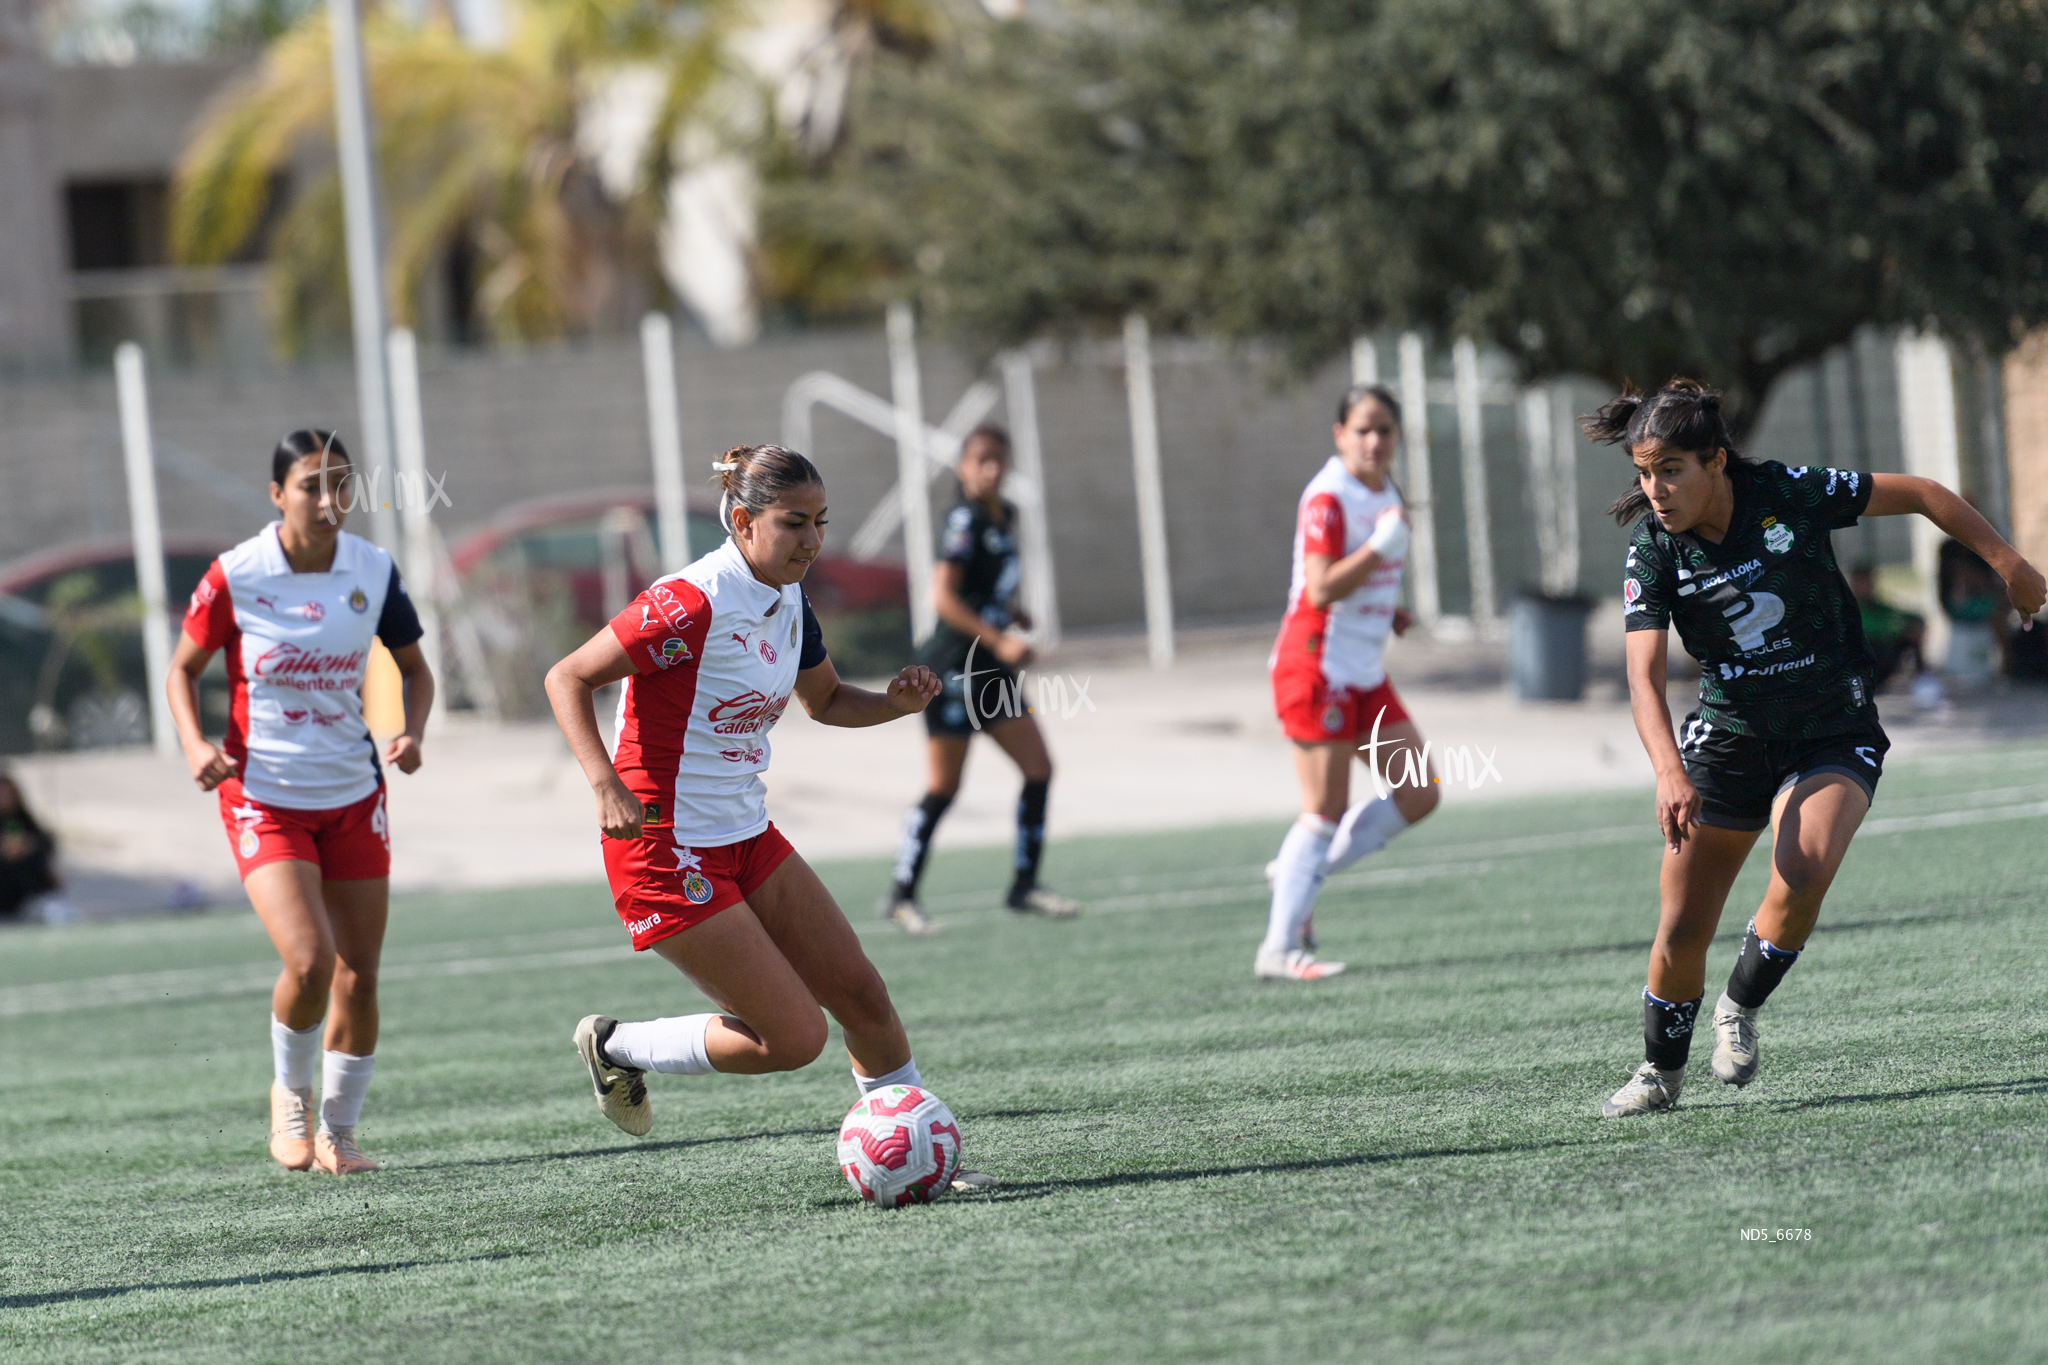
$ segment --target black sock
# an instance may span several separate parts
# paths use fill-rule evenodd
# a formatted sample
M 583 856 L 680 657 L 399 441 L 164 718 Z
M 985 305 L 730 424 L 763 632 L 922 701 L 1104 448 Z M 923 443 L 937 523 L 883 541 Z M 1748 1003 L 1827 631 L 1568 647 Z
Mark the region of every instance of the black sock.
M 928 793 L 919 804 L 908 813 L 894 873 L 894 894 L 897 899 L 914 898 L 938 822 L 954 799 L 954 794 Z
M 1697 1013 L 1702 997 L 1680 1002 L 1669 1002 L 1654 996 L 1647 989 L 1643 992 L 1645 1049 L 1646 1059 L 1664 1071 L 1683 1068 L 1687 1063 Z
M 1759 938 L 1752 920 L 1747 930 L 1737 962 L 1728 981 L 1725 993 L 1737 1004 L 1746 1009 L 1756 1009 L 1765 1002 L 1800 956 L 1800 951 L 1782 949 Z
M 1012 900 L 1035 888 L 1043 848 L 1045 817 L 1050 781 L 1027 781 L 1022 788 L 1017 809 L 1017 828 L 1014 878 L 1010 894 Z

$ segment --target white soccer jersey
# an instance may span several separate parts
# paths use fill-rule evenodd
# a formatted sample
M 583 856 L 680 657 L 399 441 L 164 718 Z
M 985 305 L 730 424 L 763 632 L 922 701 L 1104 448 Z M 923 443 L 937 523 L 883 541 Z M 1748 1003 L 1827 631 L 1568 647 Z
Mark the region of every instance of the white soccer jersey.
M 683 847 L 719 847 L 752 838 L 768 828 L 761 774 L 770 762 L 769 732 L 790 702 L 799 669 L 814 667 L 826 657 L 821 634 L 800 586 L 775 587 L 758 580 L 731 539 L 680 572 L 657 580 L 609 624 L 636 671 L 623 682 L 614 766 L 630 790 L 650 807 L 644 829 Z
M 395 650 L 416 642 L 423 632 L 388 552 L 347 532 L 339 532 L 333 566 L 325 573 L 294 573 L 273 524 L 215 560 L 193 594 L 182 628 L 202 650 L 223 650 L 232 693 L 225 751 L 236 760 L 244 791 L 255 803 L 288 809 L 323 810 L 344 807 L 371 795 L 382 781 L 373 743 L 363 719 L 361 689 L 373 637 Z
M 1391 480 L 1378 493 L 1366 486 L 1334 454 L 1306 486 L 1299 504 L 1287 615 L 1269 667 L 1312 658 L 1331 688 L 1372 689 L 1384 681 L 1383 650 L 1398 602 L 1404 558 L 1383 561 L 1357 590 L 1322 610 L 1306 601 L 1305 556 L 1314 553 L 1337 560 L 1357 551 L 1371 536 L 1382 513 L 1403 503 Z

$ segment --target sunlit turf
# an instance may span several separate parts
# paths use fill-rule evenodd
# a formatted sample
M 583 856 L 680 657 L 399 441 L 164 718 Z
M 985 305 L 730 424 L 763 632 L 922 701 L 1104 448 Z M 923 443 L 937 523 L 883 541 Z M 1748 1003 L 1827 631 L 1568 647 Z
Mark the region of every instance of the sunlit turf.
M 892 987 L 928 1081 L 961 1115 L 972 1164 L 1003 1176 L 1000 1192 L 888 1214 L 859 1205 L 834 1170 L 830 1138 L 853 1093 L 841 1055 L 779 1078 L 653 1078 L 658 1126 L 636 1142 L 599 1117 L 567 1038 L 581 1014 L 672 1015 L 705 1007 L 667 965 L 627 954 L 601 886 L 404 898 L 393 913 L 378 1077 L 361 1133 L 384 1172 L 347 1181 L 281 1172 L 264 1159 L 268 945 L 246 912 L 7 933 L 0 941 L 0 1352 L 10 1361 L 150 1360 L 581 1361 L 1312 1359 L 1581 1361 L 2014 1360 L 2048 1353 L 2048 924 L 2043 918 L 2048 749 L 2034 745 L 1895 769 L 1805 957 L 1764 1015 L 1764 1074 L 1740 1094 L 1711 1080 L 1701 1043 L 1681 1109 L 1649 1120 L 1601 1121 L 1597 1105 L 1640 1057 L 1640 991 L 1659 851 L 1642 793 L 1452 808 L 1328 888 L 1317 921 L 1327 953 L 1352 972 L 1315 988 L 1253 982 L 1249 972 L 1278 825 L 1067 841 L 1050 853 L 1052 881 L 1094 905 L 1074 923 L 1017 920 L 997 908 L 1001 851 L 940 855 L 929 888 L 946 935 L 909 941 L 867 924 L 883 863 L 825 867 Z M 1759 854 L 1733 894 L 1709 978 L 1717 990 L 1763 876 Z

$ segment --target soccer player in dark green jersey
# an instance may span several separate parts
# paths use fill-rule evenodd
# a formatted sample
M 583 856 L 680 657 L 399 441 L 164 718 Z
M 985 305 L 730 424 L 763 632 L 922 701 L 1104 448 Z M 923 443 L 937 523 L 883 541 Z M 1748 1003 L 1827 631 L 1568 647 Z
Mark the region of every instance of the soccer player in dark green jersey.
M 1707 952 L 1730 887 L 1763 829 L 1773 829 L 1771 880 L 1712 1016 L 1715 1077 L 1740 1087 L 1755 1079 L 1759 1065 L 1757 1012 L 1797 959 L 1817 920 L 1822 900 L 1871 801 L 1888 744 L 1872 701 L 1872 661 L 1861 631 L 1858 606 L 1835 560 L 1829 534 L 1866 516 L 1922 514 L 1991 564 L 2025 622 L 2044 607 L 2044 577 L 1958 495 L 1927 478 L 1747 461 L 1734 447 L 1715 391 L 1678 379 L 1652 395 L 1625 392 L 1587 420 L 1590 437 L 1626 448 L 1636 469 L 1635 486 L 1610 509 L 1623 526 L 1640 517 L 1627 556 L 1624 584 L 1627 668 L 1636 725 L 1657 774 L 1656 816 L 1666 844 L 1661 875 L 1661 913 L 1644 993 L 1645 1062 L 1602 1108 L 1609 1118 L 1668 1109 L 1678 1100 L 1705 981 Z M 1702 669 L 1698 706 L 1675 737 L 1666 697 L 1667 627 L 1672 624 Z

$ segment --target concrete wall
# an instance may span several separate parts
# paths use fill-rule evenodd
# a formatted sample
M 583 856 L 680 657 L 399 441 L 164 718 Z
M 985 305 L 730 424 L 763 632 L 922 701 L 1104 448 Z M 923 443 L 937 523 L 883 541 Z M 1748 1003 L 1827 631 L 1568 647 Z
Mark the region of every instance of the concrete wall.
M 0 370 L 56 364 L 68 356 L 71 344 L 68 302 L 64 290 L 59 178 L 54 155 L 52 72 L 42 61 L 37 46 L 34 0 L 0 0 Z

